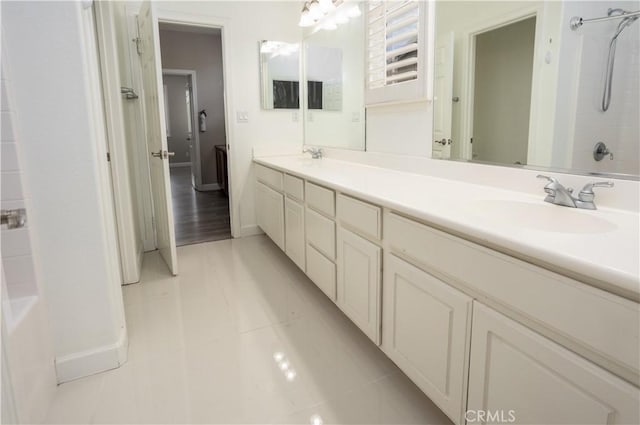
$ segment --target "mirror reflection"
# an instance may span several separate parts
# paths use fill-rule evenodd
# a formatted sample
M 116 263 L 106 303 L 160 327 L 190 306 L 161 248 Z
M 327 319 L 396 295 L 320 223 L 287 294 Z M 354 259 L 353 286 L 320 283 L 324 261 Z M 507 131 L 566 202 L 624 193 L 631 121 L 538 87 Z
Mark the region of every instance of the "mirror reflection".
M 639 1 L 618 1 L 508 2 L 469 1 L 465 2 L 438 2 L 436 6 L 436 38 L 435 43 L 433 157 L 493 163 L 515 166 L 525 165 L 578 171 L 640 175 L 640 125 L 640 27 L 635 16 L 622 16 L 640 9 Z M 583 18 L 584 25 L 571 25 L 572 17 Z M 608 20 L 588 22 L 590 18 L 612 17 Z
M 337 19 L 331 25 L 320 23 L 304 38 L 303 47 L 304 52 L 303 81 L 307 92 L 303 103 L 304 113 L 304 136 L 306 145 L 334 147 L 363 150 L 365 145 L 364 78 L 364 18 L 356 13 L 350 13 L 348 18 L 340 14 L 342 6 L 338 6 L 335 15 L 345 19 Z M 349 2 L 346 6 L 353 7 L 353 3 Z M 358 10 L 362 10 L 362 5 L 358 4 Z
M 261 76 L 261 101 L 263 109 L 299 109 L 299 44 L 276 41 L 261 41 L 259 44 Z

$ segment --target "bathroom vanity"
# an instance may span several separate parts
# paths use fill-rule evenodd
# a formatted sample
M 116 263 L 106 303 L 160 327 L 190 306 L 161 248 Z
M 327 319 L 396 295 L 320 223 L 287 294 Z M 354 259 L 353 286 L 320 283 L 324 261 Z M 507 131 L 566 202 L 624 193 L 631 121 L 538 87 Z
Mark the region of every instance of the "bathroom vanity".
M 324 293 L 458 425 L 473 421 L 474 411 L 500 412 L 506 419 L 513 415 L 517 423 L 638 423 L 640 407 L 640 281 L 638 275 L 638 215 L 618 210 L 584 211 L 545 204 L 540 196 L 330 159 L 314 160 L 296 155 L 254 158 L 257 220 L 261 228 Z M 604 241 L 615 242 L 615 253 L 604 252 Z

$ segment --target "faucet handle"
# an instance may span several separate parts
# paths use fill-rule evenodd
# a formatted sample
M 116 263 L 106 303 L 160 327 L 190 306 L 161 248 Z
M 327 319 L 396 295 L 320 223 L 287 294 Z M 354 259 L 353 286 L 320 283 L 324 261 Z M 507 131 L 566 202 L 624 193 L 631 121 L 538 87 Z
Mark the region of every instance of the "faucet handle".
M 552 177 L 551 177 L 544 175 L 539 174 L 539 175 L 535 176 L 540 179 L 545 179 L 550 182 L 553 183 L 558 182 L 558 180 Z
M 590 202 L 594 200 L 596 194 L 592 191 L 594 187 L 603 187 L 610 188 L 614 186 L 614 182 L 608 181 L 604 181 L 600 182 L 592 182 L 585 185 L 579 194 L 579 199 L 582 201 Z

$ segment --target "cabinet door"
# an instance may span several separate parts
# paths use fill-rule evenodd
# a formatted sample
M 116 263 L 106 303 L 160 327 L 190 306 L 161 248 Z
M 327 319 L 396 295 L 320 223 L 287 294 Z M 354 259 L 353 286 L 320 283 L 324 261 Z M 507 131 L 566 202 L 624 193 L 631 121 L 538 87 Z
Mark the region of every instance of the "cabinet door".
M 301 270 L 305 271 L 305 248 L 304 225 L 304 208 L 302 204 L 286 197 L 285 202 L 285 252 Z
M 472 299 L 456 289 L 425 272 L 390 254 L 385 256 L 385 271 L 383 293 L 383 349 L 392 360 L 415 382 L 418 387 L 456 423 L 464 423 L 463 419 L 466 391 L 466 362 L 470 336 L 470 324 Z
M 380 304 L 381 260 L 381 248 L 361 237 L 342 228 L 338 228 L 338 237 L 337 264 L 338 268 L 337 291 L 337 304 L 348 317 L 371 339 L 378 345 L 380 341 Z
M 640 390 L 574 353 L 478 302 L 474 302 L 473 329 L 469 378 L 468 420 L 480 410 L 515 418 L 514 423 L 594 424 L 621 424 L 640 423 Z
M 267 235 L 283 250 L 285 249 L 284 232 L 284 196 L 260 182 L 256 182 L 256 196 L 255 196 L 257 211 L 257 220 L 258 224 Z
M 306 245 L 306 271 L 307 275 L 332 301 L 336 302 L 336 267 L 334 263 L 328 259 L 311 245 Z

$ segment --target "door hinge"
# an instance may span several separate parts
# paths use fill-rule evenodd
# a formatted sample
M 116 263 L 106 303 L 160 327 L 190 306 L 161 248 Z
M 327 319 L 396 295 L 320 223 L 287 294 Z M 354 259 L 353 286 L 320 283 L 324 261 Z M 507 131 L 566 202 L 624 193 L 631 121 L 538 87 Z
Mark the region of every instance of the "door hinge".
M 107 160 L 109 163 L 111 158 L 110 156 L 110 152 L 107 152 L 106 154 Z
M 132 42 L 134 42 L 136 46 L 136 50 L 138 55 L 142 55 L 143 50 L 142 49 L 142 39 L 139 37 L 137 37 L 132 39 Z

